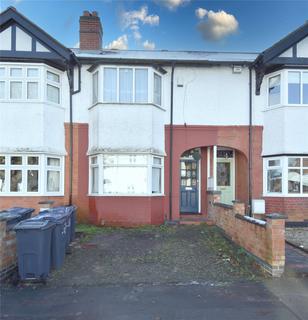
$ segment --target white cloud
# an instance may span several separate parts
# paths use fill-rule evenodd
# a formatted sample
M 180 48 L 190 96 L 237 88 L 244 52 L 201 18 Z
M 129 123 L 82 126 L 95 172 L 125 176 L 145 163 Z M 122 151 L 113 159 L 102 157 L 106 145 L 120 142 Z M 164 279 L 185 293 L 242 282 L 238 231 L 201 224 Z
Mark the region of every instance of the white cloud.
M 196 13 L 197 18 L 202 19 L 205 17 L 208 12 L 206 9 L 202 8 L 199 8 L 195 10 L 195 15 Z
M 236 18 L 231 14 L 229 14 L 222 10 L 217 12 L 211 11 L 213 10 L 208 11 L 204 9 L 206 12 L 202 20 L 198 25 L 198 29 L 205 40 L 218 41 L 229 35 L 236 33 L 238 29 L 239 24 Z M 201 9 L 203 8 L 198 8 Z
M 157 15 L 149 15 L 148 12 L 148 7 L 146 6 L 142 6 L 139 10 L 125 11 L 121 13 L 121 17 L 123 26 L 124 29 L 128 28 L 132 28 L 134 26 L 139 25 L 139 23 L 151 25 L 152 26 L 159 25 L 159 16 Z
M 126 34 L 123 35 L 119 37 L 115 40 L 110 43 L 105 47 L 108 49 L 113 49 L 124 50 L 128 49 L 128 38 Z
M 192 0 L 155 0 L 155 2 L 162 5 L 166 7 L 170 10 L 175 10 L 179 7 L 184 5 L 190 2 Z
M 137 43 L 140 43 L 142 36 L 140 29 L 140 25 L 144 25 L 155 26 L 159 25 L 160 19 L 158 15 L 154 14 L 148 14 L 148 8 L 147 6 L 143 6 L 138 9 L 139 10 L 125 11 L 121 12 L 120 16 L 123 30 L 129 29 L 132 33 L 133 38 L 134 38 Z
M 143 43 L 143 47 L 148 50 L 154 50 L 155 48 L 155 43 L 153 42 L 151 42 L 147 40 L 144 42 Z

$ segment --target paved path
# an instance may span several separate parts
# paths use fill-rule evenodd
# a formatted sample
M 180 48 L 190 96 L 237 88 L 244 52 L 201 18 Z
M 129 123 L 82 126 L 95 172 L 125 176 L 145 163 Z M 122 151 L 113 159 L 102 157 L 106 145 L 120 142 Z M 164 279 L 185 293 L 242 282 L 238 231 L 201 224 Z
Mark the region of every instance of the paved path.
M 265 283 L 253 282 L 226 284 L 217 283 L 165 285 L 117 285 L 109 286 L 73 288 L 69 287 L 53 288 L 41 288 L 7 289 L 3 292 L 2 303 L 2 319 L 39 320 L 57 320 L 84 319 L 122 320 L 126 319 L 139 320 L 174 320 L 193 320 L 197 319 L 222 320 L 240 319 L 259 320 L 304 320 L 308 319 L 307 303 L 308 299 L 307 281 L 302 283 L 301 289 L 295 284 L 290 288 L 290 283 L 282 281 L 269 281 Z M 289 291 L 295 287 L 297 291 Z
M 286 244 L 286 274 L 289 276 L 295 275 L 304 277 L 308 277 L 308 254 L 305 252 L 290 245 Z

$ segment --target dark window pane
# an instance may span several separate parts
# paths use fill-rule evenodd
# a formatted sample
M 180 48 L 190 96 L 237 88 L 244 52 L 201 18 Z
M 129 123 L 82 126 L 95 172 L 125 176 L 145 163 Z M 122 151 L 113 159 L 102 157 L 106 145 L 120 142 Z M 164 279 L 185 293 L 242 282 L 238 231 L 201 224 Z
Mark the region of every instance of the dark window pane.
M 217 186 L 230 186 L 231 183 L 230 178 L 231 178 L 230 163 L 224 162 L 223 163 L 219 162 L 217 164 Z
M 303 72 L 302 76 L 303 78 L 303 104 L 308 104 L 308 72 Z
M 291 167 L 300 167 L 300 158 L 289 158 L 288 161 L 288 166 Z
M 38 192 L 38 170 L 28 170 L 27 177 L 27 191 L 30 192 Z
M 10 175 L 10 191 L 13 192 L 18 192 L 22 191 L 22 171 L 20 170 L 11 170 Z
M 304 169 L 303 172 L 302 180 L 303 184 L 303 193 L 308 193 L 308 169 Z
M 5 172 L 4 170 L 0 170 L 0 192 L 4 192 L 5 190 Z
M 39 163 L 39 158 L 34 156 L 33 157 L 31 156 L 29 157 L 28 158 L 28 165 L 38 165 Z
M 12 156 L 11 159 L 11 165 L 22 165 L 22 157 L 18 156 Z
M 5 156 L 0 156 L 0 165 L 5 165 Z

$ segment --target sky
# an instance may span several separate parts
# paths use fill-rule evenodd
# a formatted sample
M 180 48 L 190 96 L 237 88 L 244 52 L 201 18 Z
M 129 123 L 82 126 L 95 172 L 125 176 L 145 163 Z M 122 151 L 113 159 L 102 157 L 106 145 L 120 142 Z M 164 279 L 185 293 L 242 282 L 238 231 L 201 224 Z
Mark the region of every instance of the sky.
M 19 11 L 67 47 L 78 47 L 79 41 L 79 17 L 84 10 L 97 11 L 103 24 L 103 47 L 117 49 L 199 50 L 206 51 L 222 51 L 261 52 L 304 23 L 308 20 L 308 0 L 239 0 L 213 1 L 201 0 L 152 0 L 148 1 L 136 0 L 99 0 L 95 1 L 87 0 L 0 0 L 0 7 L 1 11 L 12 5 Z

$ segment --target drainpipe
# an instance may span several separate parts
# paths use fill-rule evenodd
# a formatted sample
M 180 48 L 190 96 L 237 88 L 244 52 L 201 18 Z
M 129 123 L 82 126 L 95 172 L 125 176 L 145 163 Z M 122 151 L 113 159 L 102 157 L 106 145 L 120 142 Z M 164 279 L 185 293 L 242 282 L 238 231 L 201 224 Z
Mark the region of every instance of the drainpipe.
M 73 183 L 73 95 L 80 92 L 81 90 L 81 66 L 79 62 L 77 60 L 78 70 L 78 89 L 74 91 L 74 65 L 70 64 L 67 65 L 67 74 L 68 78 L 70 95 L 69 100 L 69 159 L 70 157 L 69 166 L 69 205 L 72 205 Z
M 248 212 L 249 216 L 252 216 L 252 151 L 253 153 L 252 144 L 252 68 L 250 65 L 249 70 L 249 142 L 248 149 L 249 147 L 248 162 L 248 195 L 249 201 Z
M 172 204 L 173 184 L 173 177 L 172 173 L 173 169 L 173 102 L 174 80 L 174 76 L 175 62 L 172 62 L 171 69 L 171 88 L 170 109 L 170 135 L 169 140 L 170 138 L 169 145 L 170 152 L 169 157 L 169 219 L 171 222 L 172 218 Z

